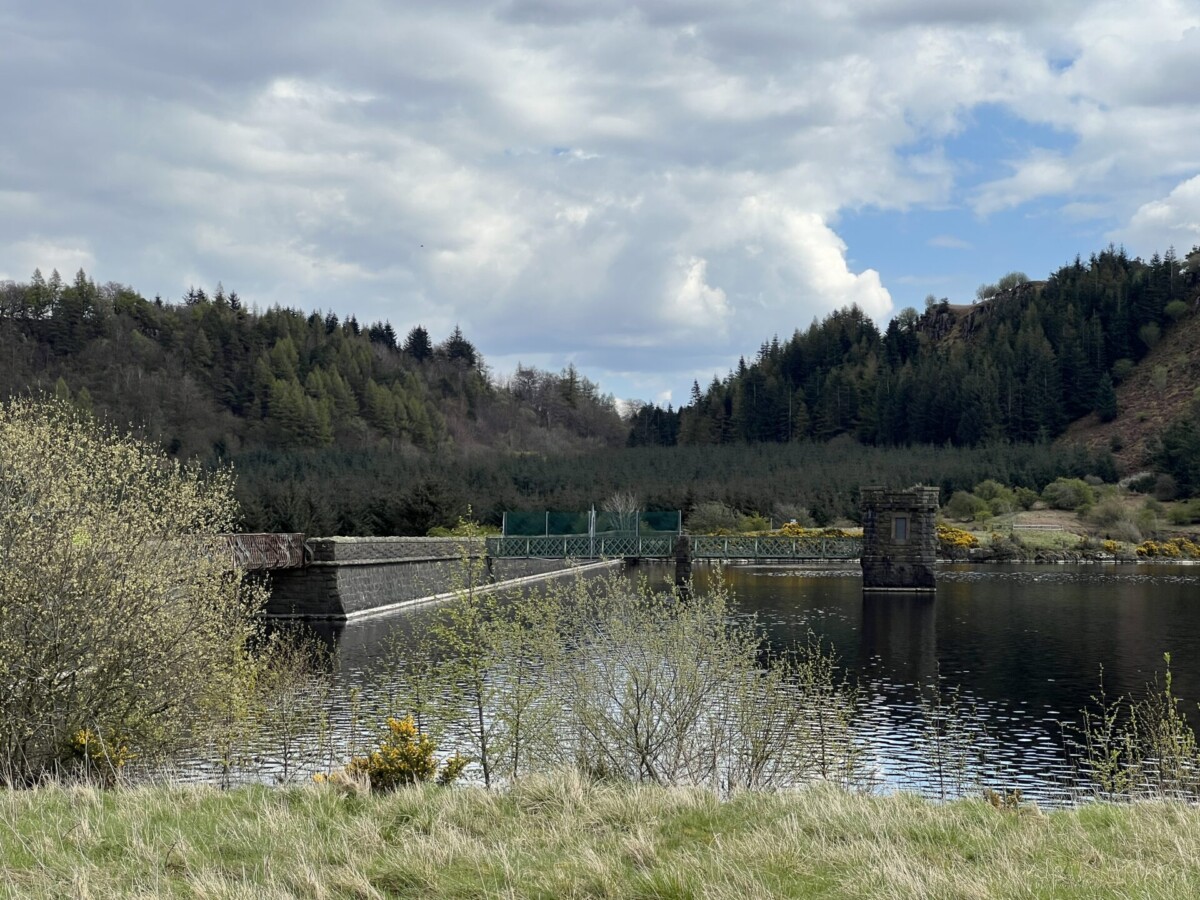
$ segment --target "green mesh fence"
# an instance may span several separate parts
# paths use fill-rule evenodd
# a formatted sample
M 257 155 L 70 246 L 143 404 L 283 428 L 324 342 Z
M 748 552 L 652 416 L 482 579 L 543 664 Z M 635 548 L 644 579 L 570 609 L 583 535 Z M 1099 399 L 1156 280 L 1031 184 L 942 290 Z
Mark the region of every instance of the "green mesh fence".
M 649 511 L 641 513 L 639 519 L 639 533 L 645 535 L 663 533 L 679 533 L 681 529 L 681 511 L 675 510 L 671 511 Z
M 677 534 L 681 526 L 681 511 L 645 511 L 622 513 L 598 511 L 593 514 L 589 511 L 573 512 L 540 511 L 534 512 L 506 511 L 503 517 L 503 535 L 517 537 L 624 534 L 647 535 Z

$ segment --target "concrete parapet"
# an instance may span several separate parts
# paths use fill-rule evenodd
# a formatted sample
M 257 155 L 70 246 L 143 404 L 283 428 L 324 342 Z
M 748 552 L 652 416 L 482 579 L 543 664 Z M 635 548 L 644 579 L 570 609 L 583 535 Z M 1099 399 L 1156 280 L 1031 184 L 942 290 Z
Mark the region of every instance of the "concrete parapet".
M 414 559 L 461 559 L 464 555 L 478 557 L 485 552 L 484 538 L 398 537 L 328 537 L 308 539 L 309 558 L 313 564 L 326 563 L 354 563 Z

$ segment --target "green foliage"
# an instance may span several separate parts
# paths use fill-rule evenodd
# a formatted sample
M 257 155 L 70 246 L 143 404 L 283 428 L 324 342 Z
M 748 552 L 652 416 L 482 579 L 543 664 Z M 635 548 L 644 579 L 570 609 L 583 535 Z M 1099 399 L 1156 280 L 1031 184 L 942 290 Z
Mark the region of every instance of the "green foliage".
M 1155 484 L 1155 496 L 1162 500 L 1174 499 L 1175 495 L 1190 496 L 1200 494 L 1200 416 L 1193 410 L 1190 414 L 1170 424 L 1162 434 L 1154 455 L 1155 466 L 1163 473 L 1162 479 L 1170 478 L 1170 483 Z
M 988 503 L 981 498 L 967 491 L 956 491 L 942 509 L 947 516 L 959 521 L 985 520 L 992 515 Z
M 1183 799 L 1193 802 L 1200 797 L 1200 756 L 1194 731 L 1180 708 L 1180 700 L 1174 691 L 1169 653 L 1164 653 L 1165 674 L 1154 678 L 1140 699 L 1118 698 L 1111 702 L 1104 693 L 1102 671 L 1100 692 L 1093 699 L 1093 706 L 1084 712 L 1083 725 L 1073 739 L 1082 768 L 1102 797 L 1109 799 L 1136 798 Z
M 0 781 L 27 782 L 81 758 L 113 765 L 130 754 L 150 760 L 202 735 L 211 722 L 208 710 L 227 696 L 246 664 L 246 642 L 254 634 L 261 591 L 242 581 L 218 535 L 231 529 L 235 513 L 229 472 L 207 474 L 184 467 L 143 442 L 105 428 L 59 402 L 12 401 L 0 408 Z
M 0 363 L 0 397 L 54 389 L 112 421 L 129 422 L 182 458 L 218 459 L 254 448 L 385 447 L 390 453 L 401 447 L 446 448 L 450 440 L 540 451 L 623 444 L 628 433 L 612 397 L 601 394 L 596 385 L 578 375 L 568 416 L 566 401 L 545 403 L 543 396 L 524 396 L 488 381 L 482 357 L 458 328 L 436 348 L 423 327 L 414 327 L 400 348 L 391 324 L 377 322 L 362 330 L 355 319 L 275 307 L 263 312 L 247 310 L 235 294 L 190 289 L 182 304 L 149 302 L 124 285 L 96 286 L 81 272 L 71 286 L 39 275 L 29 284 L 6 283 L 0 310 L 0 343 L 13 349 Z M 534 380 L 559 381 L 558 377 L 528 369 Z
M 685 526 L 690 534 L 710 534 L 731 533 L 737 531 L 739 526 L 739 513 L 722 501 L 706 500 L 695 505 L 688 513 Z
M 1172 525 L 1188 525 L 1200 522 L 1200 499 L 1178 503 L 1172 506 L 1168 513 L 1168 519 Z
M 473 588 L 470 561 L 464 559 L 464 585 L 439 613 L 429 648 L 418 651 L 428 664 L 410 668 L 407 692 L 395 702 L 420 709 L 433 725 L 464 737 L 486 786 L 517 782 L 523 775 L 574 766 L 597 778 L 668 784 L 695 784 L 723 790 L 793 784 L 818 778 L 854 786 L 865 776 L 849 729 L 856 693 L 839 679 L 833 658 L 816 643 L 785 654 L 770 654 L 770 666 L 763 670 L 763 633 L 752 621 L 731 622 L 723 590 L 696 592 L 685 602 L 677 593 L 615 575 L 556 583 L 518 603 Z
M 334 448 L 318 451 L 258 452 L 233 456 L 246 530 L 355 535 L 426 534 L 436 526 L 451 528 L 470 506 L 487 525 L 498 525 L 503 511 L 585 510 L 617 492 L 631 490 L 649 510 L 684 510 L 686 528 L 699 532 L 687 512 L 709 500 L 722 506 L 721 518 L 704 526 L 737 532 L 736 510 L 770 510 L 781 501 L 802 507 L 817 526 L 858 516 L 862 484 L 906 487 L 917 481 L 940 486 L 943 500 L 988 478 L 1013 486 L 1024 503 L 1057 476 L 1079 477 L 1095 471 L 1115 480 L 1112 458 L 1081 449 L 1034 445 L 1007 445 L 975 448 L 913 447 L 876 449 L 841 440 L 830 444 L 808 442 L 783 445 L 700 447 L 645 447 L 550 457 L 498 453 L 432 456 Z
M 1029 280 L 1015 271 L 976 292 L 978 299 L 989 299 L 988 315 L 963 315 L 931 297 L 922 316 L 905 310 L 881 333 L 859 309 L 842 309 L 783 340 L 764 342 L 756 357 L 702 391 L 696 385 L 690 403 L 678 412 L 678 442 L 685 444 L 826 440 L 842 435 L 863 442 L 894 446 L 921 443 L 979 446 L 1003 437 L 1019 441 L 1044 441 L 1058 436 L 1070 421 L 1097 409 L 1103 417 L 1116 414 L 1104 379 L 1122 380 L 1161 337 L 1163 327 L 1186 299 L 1187 287 L 1172 259 L 1155 257 L 1147 263 L 1113 248 L 1061 268 L 1044 282 L 1016 291 Z
M 1030 488 L 1022 486 L 1018 486 L 1014 491 L 1014 496 L 1017 503 L 1020 508 L 1026 510 L 1030 510 L 1040 498 L 1038 493 Z
M 1118 413 L 1118 408 L 1116 395 L 1111 377 L 1107 373 L 1102 375 L 1096 389 L 1095 411 L 1102 422 L 1109 422 L 1115 419 Z
M 1018 271 L 1013 271 L 1006 274 L 999 279 L 996 286 L 998 291 L 1002 292 L 1011 290 L 1022 284 L 1029 282 L 1029 278 L 1025 273 Z
M 740 516 L 738 520 L 738 531 L 745 533 L 750 533 L 768 531 L 771 529 L 771 522 L 769 518 L 757 513 L 748 514 Z
M 973 492 L 978 497 L 986 501 L 990 512 L 994 515 L 1001 515 L 1012 512 L 1016 509 L 1019 504 L 1015 492 L 991 478 L 976 485 Z
M 497 535 L 502 532 L 498 527 L 482 525 L 469 518 L 471 509 L 468 509 L 467 517 L 459 516 L 457 524 L 452 527 L 437 526 L 429 530 L 428 537 L 461 537 L 472 538 L 482 536 Z
M 1135 367 L 1135 361 L 1127 357 L 1116 360 L 1113 364 L 1112 369 L 1112 377 L 1115 383 L 1119 383 L 1125 380 L 1132 372 Z
M 1042 498 L 1050 508 L 1075 511 L 1087 509 L 1095 503 L 1095 492 L 1091 485 L 1079 478 L 1058 478 L 1043 489 Z
M 1168 303 L 1164 310 L 1165 315 L 1172 321 L 1176 322 L 1185 317 L 1190 311 L 1191 307 L 1185 301 L 1176 299 Z

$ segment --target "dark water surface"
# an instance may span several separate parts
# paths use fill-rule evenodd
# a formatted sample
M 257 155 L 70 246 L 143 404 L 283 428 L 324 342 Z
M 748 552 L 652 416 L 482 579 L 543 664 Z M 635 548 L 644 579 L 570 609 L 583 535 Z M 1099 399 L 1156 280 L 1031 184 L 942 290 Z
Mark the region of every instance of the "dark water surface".
M 914 789 L 937 795 L 946 785 L 921 760 L 916 748 L 929 739 L 919 698 L 940 682 L 943 697 L 956 690 L 962 708 L 972 708 L 987 734 L 975 738 L 974 778 L 997 789 L 1019 787 L 1032 798 L 1054 803 L 1071 797 L 1073 772 L 1064 746 L 1063 725 L 1079 722 L 1079 713 L 1099 690 L 1101 666 L 1107 695 L 1140 694 L 1151 679 L 1164 671 L 1163 653 L 1171 653 L 1174 687 L 1194 724 L 1200 692 L 1200 568 L 1163 565 L 1047 566 L 1015 565 L 952 565 L 940 569 L 937 595 L 863 595 L 858 566 L 835 569 L 753 566 L 727 568 L 720 575 L 734 591 L 736 613 L 756 616 L 776 646 L 803 643 L 814 633 L 833 647 L 846 671 L 864 690 L 858 728 L 873 776 L 881 786 Z M 425 607 L 338 627 L 328 635 L 339 645 L 342 672 L 349 680 L 369 683 L 384 641 L 396 632 L 413 635 L 424 627 L 435 610 Z M 700 587 L 718 572 L 698 565 L 695 575 Z M 641 572 L 664 578 L 667 570 L 648 566 Z

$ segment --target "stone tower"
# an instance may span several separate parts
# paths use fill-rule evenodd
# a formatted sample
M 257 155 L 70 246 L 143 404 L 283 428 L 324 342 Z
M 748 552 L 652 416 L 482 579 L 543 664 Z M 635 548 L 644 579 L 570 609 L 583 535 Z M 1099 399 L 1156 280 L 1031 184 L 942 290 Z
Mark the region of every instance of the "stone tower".
M 937 557 L 936 513 L 938 509 L 939 488 L 919 485 L 906 490 L 895 490 L 874 487 L 861 489 L 864 540 L 861 561 L 864 591 L 918 591 L 935 589 L 935 569 Z

